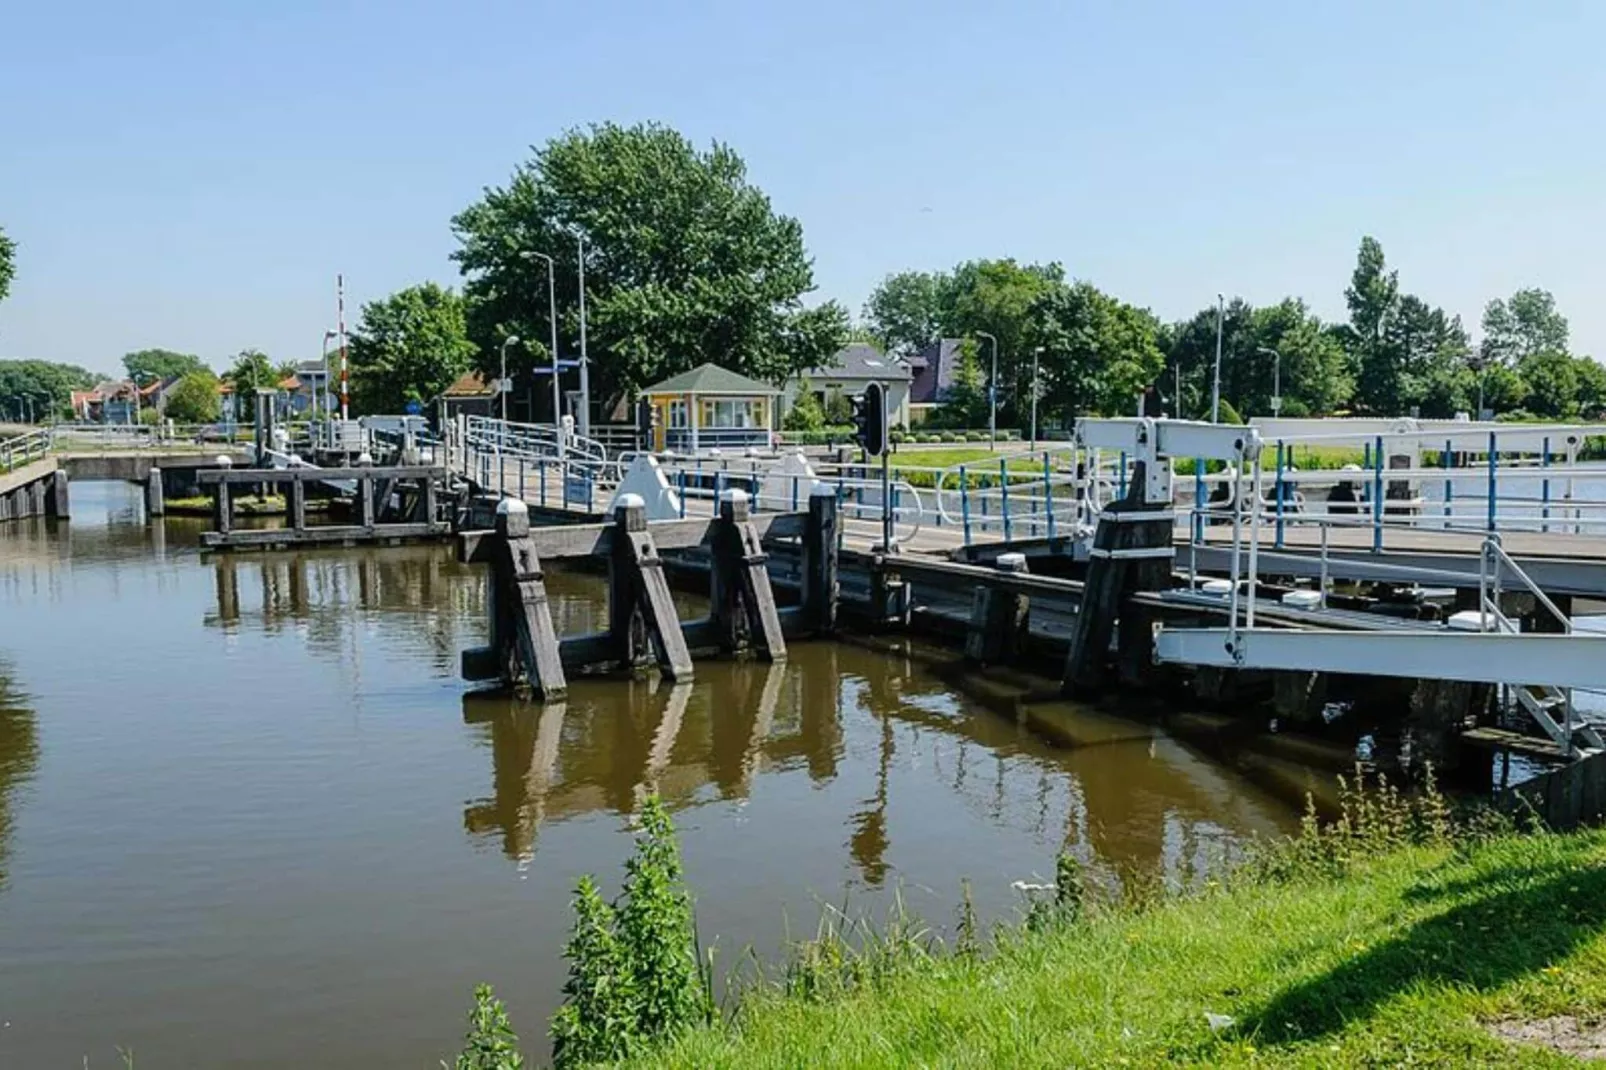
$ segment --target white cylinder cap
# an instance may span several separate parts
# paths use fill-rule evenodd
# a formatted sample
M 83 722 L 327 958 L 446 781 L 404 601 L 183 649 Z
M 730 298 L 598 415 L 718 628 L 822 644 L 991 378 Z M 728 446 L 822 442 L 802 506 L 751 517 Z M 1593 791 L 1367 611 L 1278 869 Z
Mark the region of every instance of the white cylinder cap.
M 218 455 L 215 459 L 216 465 L 221 468 L 232 468 L 233 461 L 232 457 L 225 455 Z
M 496 510 L 497 515 L 511 515 L 528 514 L 528 505 L 520 499 L 505 497 L 498 502 Z
M 720 501 L 725 502 L 745 502 L 748 498 L 746 491 L 740 488 L 734 487 L 729 487 L 720 491 Z
M 996 568 L 1007 571 L 1024 571 L 1027 566 L 1025 553 L 1013 552 L 1007 552 L 999 555 L 996 559 Z
M 757 457 L 761 453 L 757 446 L 748 446 L 746 449 L 746 455 L 749 457 Z
M 644 498 L 640 495 L 635 493 L 626 493 L 619 496 L 616 503 L 616 507 L 639 508 L 644 508 L 646 503 Z
M 836 491 L 834 487 L 823 482 L 816 481 L 813 486 L 810 492 L 811 497 L 836 497 Z
M 372 465 L 372 458 L 370 454 L 365 451 L 360 454 L 357 459 L 357 463 L 360 465 Z

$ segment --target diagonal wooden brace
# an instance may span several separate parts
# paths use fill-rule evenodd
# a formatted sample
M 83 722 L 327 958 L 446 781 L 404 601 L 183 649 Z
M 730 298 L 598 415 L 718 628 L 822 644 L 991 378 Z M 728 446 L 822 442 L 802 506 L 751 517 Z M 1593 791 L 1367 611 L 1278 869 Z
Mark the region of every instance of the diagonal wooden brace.
M 766 564 L 768 557 L 750 520 L 746 493 L 734 488 L 723 491 L 719 505 L 720 520 L 714 543 L 714 613 L 723 645 L 729 650 L 742 649 L 752 637 L 756 637 L 766 657 L 773 661 L 786 659 L 787 650 Z

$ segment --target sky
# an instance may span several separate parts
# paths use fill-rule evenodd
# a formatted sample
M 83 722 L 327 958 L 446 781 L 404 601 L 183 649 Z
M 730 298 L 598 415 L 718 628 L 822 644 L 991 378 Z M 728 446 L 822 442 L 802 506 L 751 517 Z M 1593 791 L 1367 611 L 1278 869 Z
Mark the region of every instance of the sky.
M 1588 0 L 1094 2 L 886 3 L 873 0 L 520 3 L 327 0 L 15 3 L 0 20 L 0 225 L 20 246 L 13 295 L 0 305 L 0 357 L 56 359 L 111 372 L 126 351 L 156 346 L 201 354 L 217 367 L 248 346 L 281 360 L 313 358 L 336 317 L 335 275 L 346 276 L 348 326 L 362 303 L 424 279 L 458 284 L 449 220 L 552 136 L 589 122 L 660 120 L 703 144 L 718 138 L 738 150 L 777 210 L 801 220 L 821 299 L 837 298 L 857 313 L 876 282 L 894 270 L 947 268 L 972 256 L 1061 261 L 1070 273 L 1171 320 L 1212 304 L 1218 292 L 1260 304 L 1300 295 L 1322 316 L 1338 319 L 1360 237 L 1377 236 L 1405 289 L 1462 316 L 1474 333 L 1484 304 L 1525 285 L 1550 288 L 1573 325 L 1573 349 L 1605 358 L 1606 65 L 1598 62 L 1606 5 Z

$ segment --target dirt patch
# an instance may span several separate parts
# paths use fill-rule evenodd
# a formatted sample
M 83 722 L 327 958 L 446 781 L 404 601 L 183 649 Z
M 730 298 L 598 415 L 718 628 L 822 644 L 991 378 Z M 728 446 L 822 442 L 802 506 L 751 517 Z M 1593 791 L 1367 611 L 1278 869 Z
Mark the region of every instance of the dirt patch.
M 1542 1047 L 1576 1058 L 1590 1060 L 1606 1060 L 1606 1021 L 1588 1021 L 1565 1015 L 1533 1020 L 1508 1019 L 1490 1023 L 1488 1027 L 1493 1034 L 1506 1042 Z

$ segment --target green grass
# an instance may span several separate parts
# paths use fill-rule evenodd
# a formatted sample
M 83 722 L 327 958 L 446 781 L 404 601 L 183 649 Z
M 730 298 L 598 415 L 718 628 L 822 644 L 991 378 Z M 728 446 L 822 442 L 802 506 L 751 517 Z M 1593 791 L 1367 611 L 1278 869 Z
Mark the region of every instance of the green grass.
M 702 1027 L 636 1065 L 659 1067 L 821 1067 L 910 1066 L 1029 1067 L 1194 1065 L 1340 1066 L 1401 1064 L 1551 1066 L 1575 1064 L 1548 1049 L 1508 1044 L 1493 1034 L 1490 1023 L 1567 1014 L 1597 1022 L 1606 1010 L 1606 831 L 1571 834 L 1506 834 L 1465 847 L 1421 846 L 1357 852 L 1340 876 L 1323 876 L 1316 867 L 1289 881 L 1232 881 L 1230 887 L 1144 907 L 1107 908 L 1078 923 L 1009 936 L 985 956 L 935 955 L 883 982 L 815 1001 L 763 987 L 748 995 L 733 1021 Z M 1213 1030 L 1206 1014 L 1229 1016 L 1234 1024 Z

